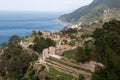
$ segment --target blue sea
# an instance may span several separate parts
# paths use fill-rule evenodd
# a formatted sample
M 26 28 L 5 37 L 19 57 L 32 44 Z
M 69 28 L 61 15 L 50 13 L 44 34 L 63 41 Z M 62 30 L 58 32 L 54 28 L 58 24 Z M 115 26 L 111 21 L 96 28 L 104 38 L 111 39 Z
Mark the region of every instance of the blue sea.
M 62 29 L 65 26 L 61 24 L 56 21 L 55 19 L 61 15 L 57 13 L 47 13 L 31 12 L 0 12 L 0 44 L 4 42 L 7 42 L 10 36 L 15 35 L 17 35 L 21 37 L 24 37 L 31 34 L 33 30 L 40 31 L 47 30 L 52 32 L 58 30 Z

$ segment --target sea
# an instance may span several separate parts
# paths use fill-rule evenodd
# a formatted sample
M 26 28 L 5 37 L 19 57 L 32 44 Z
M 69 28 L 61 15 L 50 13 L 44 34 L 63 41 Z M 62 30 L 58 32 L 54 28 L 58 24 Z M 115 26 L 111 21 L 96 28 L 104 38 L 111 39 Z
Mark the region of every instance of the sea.
M 39 31 L 43 31 L 45 30 L 50 31 L 52 32 L 57 31 L 63 28 L 64 26 L 64 25 L 56 21 L 56 17 L 57 18 L 62 14 L 58 13 L 53 13 L 45 12 L 47 13 L 39 12 L 0 12 L 0 44 L 5 43 L 3 42 L 8 42 L 10 36 L 11 37 L 13 35 L 17 35 L 21 37 L 22 38 L 26 36 L 31 34 L 33 30 Z

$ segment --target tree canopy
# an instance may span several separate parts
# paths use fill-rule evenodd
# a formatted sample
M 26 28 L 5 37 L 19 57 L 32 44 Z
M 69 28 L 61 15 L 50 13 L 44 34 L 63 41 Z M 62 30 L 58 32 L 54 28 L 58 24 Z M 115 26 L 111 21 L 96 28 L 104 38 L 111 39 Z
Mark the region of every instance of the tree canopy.
M 15 36 L 10 37 L 9 42 L 7 45 L 5 45 L 5 47 L 7 46 L 8 47 L 4 49 L 4 53 L 1 57 L 0 66 L 0 72 L 1 76 L 5 79 L 3 80 L 21 80 L 23 79 L 25 74 L 26 74 L 27 70 L 29 67 L 31 61 L 33 61 L 33 56 L 30 54 L 19 45 L 18 44 L 20 40 L 20 39 L 19 37 L 15 35 Z
M 46 38 L 46 39 L 42 37 L 37 37 L 34 39 L 34 43 L 33 50 L 39 52 L 37 53 L 41 53 L 43 49 L 47 48 L 51 46 L 55 46 L 56 43 L 52 40 L 50 38 Z
M 104 67 L 103 69 L 98 67 L 96 70 L 95 74 L 93 75 L 93 79 L 91 80 L 120 80 L 120 21 L 114 20 L 109 22 L 108 22 L 104 24 L 102 29 L 97 29 L 94 31 L 94 35 L 93 36 L 95 39 L 95 45 L 98 52 L 98 55 L 96 57 L 99 59 L 97 60 L 101 62 L 105 65 L 105 69 Z

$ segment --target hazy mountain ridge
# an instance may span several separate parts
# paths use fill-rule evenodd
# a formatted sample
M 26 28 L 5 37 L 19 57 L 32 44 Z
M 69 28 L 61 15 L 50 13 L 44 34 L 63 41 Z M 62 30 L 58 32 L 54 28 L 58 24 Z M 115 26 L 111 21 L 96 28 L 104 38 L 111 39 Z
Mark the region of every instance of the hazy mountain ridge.
M 108 10 L 109 9 L 110 10 L 111 18 L 116 18 L 114 19 L 119 18 L 120 18 L 119 11 L 120 13 L 120 7 L 119 3 L 120 5 L 120 0 L 94 0 L 92 3 L 86 6 L 80 8 L 71 13 L 60 16 L 59 19 L 60 20 L 64 22 L 68 22 L 72 23 L 80 21 L 78 22 L 90 22 L 98 20 L 102 20 L 103 18 L 103 16 L 104 10 Z

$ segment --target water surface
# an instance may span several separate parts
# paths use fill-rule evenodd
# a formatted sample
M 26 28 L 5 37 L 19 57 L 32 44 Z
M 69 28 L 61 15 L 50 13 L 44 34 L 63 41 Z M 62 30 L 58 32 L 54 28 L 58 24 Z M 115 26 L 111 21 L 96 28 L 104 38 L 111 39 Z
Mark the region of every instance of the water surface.
M 4 42 L 7 42 L 10 36 L 15 35 L 17 35 L 21 37 L 26 37 L 24 36 L 29 35 L 31 34 L 33 30 L 40 31 L 46 30 L 50 31 L 54 31 L 62 29 L 64 27 L 63 25 L 59 23 L 55 20 L 60 14 L 54 13 L 42 13 L 26 12 L 1 12 L 0 15 L 0 44 Z

